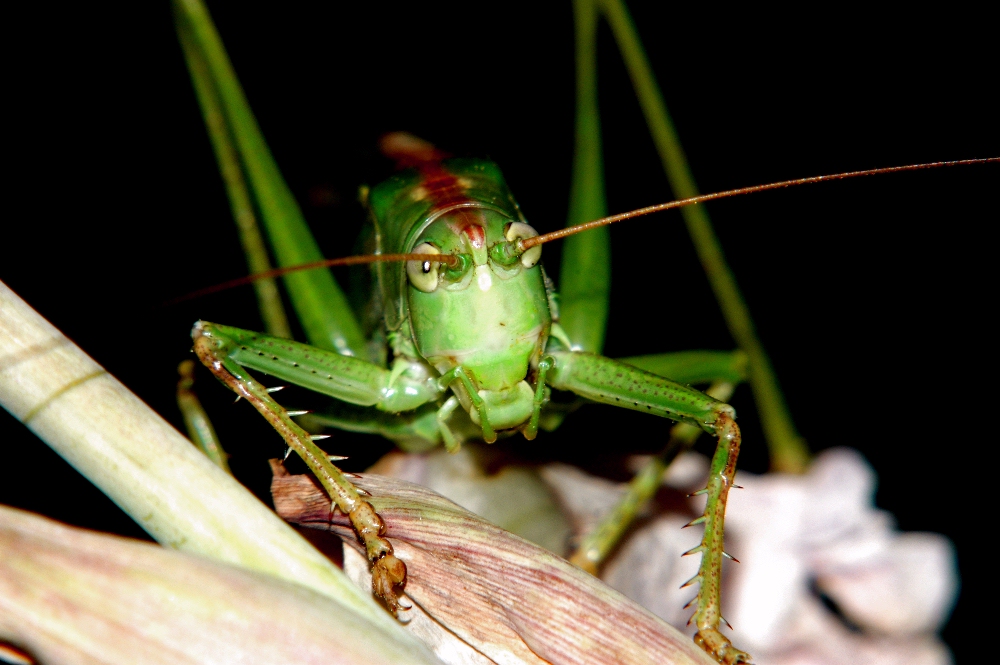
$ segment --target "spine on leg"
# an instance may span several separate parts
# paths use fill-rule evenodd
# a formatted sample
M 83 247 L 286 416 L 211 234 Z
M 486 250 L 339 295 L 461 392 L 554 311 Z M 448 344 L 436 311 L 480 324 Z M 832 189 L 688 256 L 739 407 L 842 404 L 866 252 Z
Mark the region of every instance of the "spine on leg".
M 729 665 L 752 662 L 750 655 L 733 647 L 730 641 L 719 630 L 721 616 L 721 584 L 722 560 L 726 555 L 724 551 L 724 519 L 728 493 L 733 484 L 741 437 L 740 431 L 734 420 L 732 407 L 723 404 L 718 410 L 714 425 L 718 441 L 716 451 L 712 461 L 708 480 L 706 505 L 701 519 L 705 526 L 703 538 L 700 545 L 688 553 L 700 552 L 702 557 L 697 576 L 699 587 L 696 612 L 692 618 L 698 627 L 695 641 L 720 662 Z
M 195 352 L 201 361 L 223 383 L 254 406 L 274 427 L 290 447 L 296 451 L 313 472 L 336 506 L 348 516 L 373 566 L 373 590 L 394 614 L 401 607 L 395 591 L 405 583 L 406 565 L 394 556 L 392 546 L 385 537 L 385 525 L 370 503 L 364 500 L 346 476 L 330 462 L 329 457 L 312 440 L 309 434 L 293 421 L 286 410 L 270 397 L 268 390 L 245 371 L 240 365 L 229 357 L 233 340 L 197 324 L 192 334 Z

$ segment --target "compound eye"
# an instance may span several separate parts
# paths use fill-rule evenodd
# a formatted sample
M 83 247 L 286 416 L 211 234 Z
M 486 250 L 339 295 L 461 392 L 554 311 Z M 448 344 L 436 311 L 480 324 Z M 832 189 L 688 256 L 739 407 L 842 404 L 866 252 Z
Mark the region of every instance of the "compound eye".
M 415 261 L 406 261 L 406 273 L 411 284 L 420 291 L 427 292 L 433 292 L 437 287 L 439 279 L 439 271 L 440 263 L 431 261 Z M 436 255 L 441 253 L 439 249 L 430 243 L 423 243 L 413 248 L 412 253 L 421 254 L 432 254 Z
M 523 239 L 534 237 L 539 235 L 535 229 L 527 224 L 519 222 L 513 222 L 508 225 L 505 232 L 505 237 L 507 241 L 512 242 Z M 520 261 L 524 267 L 529 268 L 537 264 L 540 259 L 542 251 L 542 245 L 537 245 L 530 248 L 521 255 Z

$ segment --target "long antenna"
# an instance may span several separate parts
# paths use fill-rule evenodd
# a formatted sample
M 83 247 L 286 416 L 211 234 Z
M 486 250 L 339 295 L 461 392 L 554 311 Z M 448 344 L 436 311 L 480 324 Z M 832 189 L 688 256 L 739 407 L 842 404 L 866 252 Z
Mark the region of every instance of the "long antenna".
M 338 267 L 387 262 L 419 261 L 424 262 L 444 263 L 453 268 L 458 266 L 460 260 L 451 254 L 399 253 L 393 254 L 360 255 L 329 259 L 293 266 L 278 268 L 231 280 L 198 290 L 165 302 L 162 306 L 170 306 L 237 287 L 250 284 L 258 280 L 277 277 L 291 273 L 329 267 Z
M 519 254 L 535 246 L 592 229 L 622 221 L 685 206 L 698 204 L 720 199 L 796 186 L 875 175 L 889 174 L 944 167 L 1000 163 L 1000 157 L 991 157 L 937 162 L 877 168 L 801 178 L 716 192 L 649 206 L 610 216 L 525 239 L 517 240 L 516 247 Z M 165 307 L 251 283 L 257 280 L 276 277 L 295 272 L 328 267 L 349 266 L 385 262 L 419 261 L 424 262 L 444 263 L 453 268 L 458 266 L 459 258 L 449 254 L 428 254 L 402 253 L 352 256 L 325 260 L 294 266 L 279 268 L 235 279 L 198 290 L 165 302 Z
M 866 176 L 896 173 L 943 167 L 984 164 L 1000 162 L 1000 157 L 946 161 L 853 171 L 827 175 L 807 177 L 710 193 L 650 206 L 610 216 L 518 241 L 517 248 L 521 252 L 544 243 L 560 239 L 585 231 L 614 223 L 663 211 L 725 198 L 809 184 Z

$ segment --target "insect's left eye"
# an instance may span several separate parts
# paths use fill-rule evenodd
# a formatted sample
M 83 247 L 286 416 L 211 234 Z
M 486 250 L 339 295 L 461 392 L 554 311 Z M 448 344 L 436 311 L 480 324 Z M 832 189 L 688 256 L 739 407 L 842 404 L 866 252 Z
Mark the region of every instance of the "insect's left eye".
M 440 263 L 431 261 L 421 261 L 415 260 L 406 262 L 406 273 L 411 284 L 420 291 L 431 293 L 436 289 L 439 281 L 439 271 Z M 439 249 L 433 245 L 425 242 L 415 247 L 412 252 L 418 254 L 432 254 L 436 255 L 441 253 Z
M 529 225 L 521 222 L 512 222 L 506 228 L 505 233 L 505 237 L 508 242 L 534 237 L 539 235 L 537 231 Z M 537 264 L 541 256 L 542 250 L 542 245 L 537 245 L 524 252 L 521 256 L 521 262 L 524 267 L 529 268 Z

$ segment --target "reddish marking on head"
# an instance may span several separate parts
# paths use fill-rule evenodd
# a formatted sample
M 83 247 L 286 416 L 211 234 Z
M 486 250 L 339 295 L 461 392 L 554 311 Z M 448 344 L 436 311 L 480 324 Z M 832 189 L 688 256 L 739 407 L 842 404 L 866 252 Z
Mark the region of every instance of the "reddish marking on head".
M 460 184 L 458 179 L 439 162 L 429 162 L 418 165 L 418 171 L 422 179 L 421 185 L 426 191 L 432 205 L 432 210 L 438 210 L 460 204 L 467 203 L 471 201 L 465 194 L 465 188 Z
M 397 168 L 413 168 L 417 170 L 421 178 L 419 185 L 426 193 L 431 205 L 431 212 L 471 201 L 465 194 L 465 189 L 456 177 L 443 166 L 442 161 L 451 155 L 438 149 L 430 143 L 404 132 L 394 132 L 380 138 L 380 147 L 384 155 L 396 161 Z
M 483 247 L 486 241 L 485 233 L 483 228 L 481 225 L 474 223 L 467 223 L 461 228 L 461 232 L 468 237 L 472 246 L 477 249 Z
M 422 139 L 403 133 L 392 133 L 381 138 L 380 147 L 385 155 L 395 160 L 399 168 L 414 168 L 420 176 L 420 181 L 417 186 L 422 189 L 430 205 L 429 213 L 457 207 L 475 202 L 466 195 L 467 186 L 443 165 L 442 161 L 450 156 Z M 486 240 L 481 214 L 477 211 L 458 209 L 453 213 L 451 225 L 453 229 L 467 237 L 472 247 L 478 249 L 486 245 Z

